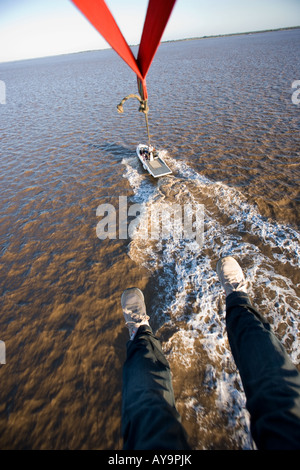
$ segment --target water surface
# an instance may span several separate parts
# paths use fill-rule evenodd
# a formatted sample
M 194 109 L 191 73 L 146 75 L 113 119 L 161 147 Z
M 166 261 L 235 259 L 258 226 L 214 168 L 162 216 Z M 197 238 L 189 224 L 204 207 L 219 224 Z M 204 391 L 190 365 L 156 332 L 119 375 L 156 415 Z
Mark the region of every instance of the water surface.
M 230 254 L 238 258 L 250 282 L 249 291 L 253 302 L 269 320 L 297 366 L 300 362 L 299 343 L 299 159 L 300 155 L 299 106 L 292 103 L 292 82 L 299 78 L 300 29 L 276 32 L 167 43 L 161 44 L 148 76 L 150 136 L 173 171 L 173 175 L 155 181 L 145 174 L 135 155 L 136 144 L 146 141 L 145 123 L 135 101 L 125 103 L 123 116 L 117 113 L 116 106 L 125 95 L 136 91 L 135 76 L 112 50 L 0 64 L 0 79 L 6 82 L 6 105 L 0 105 L 0 125 L 1 191 L 0 195 L 1 285 L 0 339 L 6 343 L 6 365 L 1 365 L 0 416 L 0 446 L 4 449 L 122 449 L 120 429 L 122 370 L 128 337 L 120 305 L 121 292 L 127 287 L 135 285 L 144 291 L 149 315 L 171 366 L 177 405 L 194 449 L 249 449 L 253 447 L 242 386 L 229 348 L 225 327 L 225 299 L 215 271 L 216 263 L 220 256 Z M 118 212 L 119 196 L 128 196 L 128 204 L 141 203 L 145 206 L 144 225 L 150 210 L 158 210 L 163 203 L 204 204 L 204 246 L 199 249 L 187 241 L 170 238 L 144 241 L 140 228 L 131 239 L 100 240 L 96 235 L 97 207 L 104 202 L 113 204 Z

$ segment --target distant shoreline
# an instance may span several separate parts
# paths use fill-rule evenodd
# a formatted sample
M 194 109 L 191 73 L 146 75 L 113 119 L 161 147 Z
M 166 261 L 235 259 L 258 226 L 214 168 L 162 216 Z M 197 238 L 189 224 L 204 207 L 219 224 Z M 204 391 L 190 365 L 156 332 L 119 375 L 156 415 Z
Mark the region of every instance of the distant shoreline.
M 236 36 L 241 35 L 250 35 L 262 33 L 275 32 L 280 31 L 291 30 L 300 29 L 300 24 L 299 26 L 287 27 L 278 28 L 274 29 L 261 30 L 244 32 L 233 33 L 229 33 L 214 35 L 203 36 L 188 38 L 169 40 L 162 41 L 161 43 L 166 43 L 173 42 L 186 41 L 197 40 L 213 38 L 224 37 Z M 135 45 L 136 46 L 139 44 Z
M 201 40 L 205 39 L 225 37 L 244 35 L 250 35 L 264 33 L 293 30 L 300 29 L 300 24 L 299 26 L 285 27 L 275 29 L 271 29 L 254 31 L 233 33 L 230 33 L 214 35 L 186 38 L 170 40 L 161 41 L 161 44 L 165 44 L 169 43 L 185 41 Z M 0 65 L 10 64 L 18 62 L 25 61 L 35 60 L 54 57 L 64 56 L 74 54 L 79 54 L 93 52 L 98 52 L 104 50 L 108 50 L 112 49 L 110 46 L 102 49 L 94 49 L 81 51 L 77 51 L 46 56 L 34 57 L 30 58 L 18 59 L 8 61 L 0 62 Z M 138 47 L 139 43 L 137 44 L 130 44 L 129 47 Z

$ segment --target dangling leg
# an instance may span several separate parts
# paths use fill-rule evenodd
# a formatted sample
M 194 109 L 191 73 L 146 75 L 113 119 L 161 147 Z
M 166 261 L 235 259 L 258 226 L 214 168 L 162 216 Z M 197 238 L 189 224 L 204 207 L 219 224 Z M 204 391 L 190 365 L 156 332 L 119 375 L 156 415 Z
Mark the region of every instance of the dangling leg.
M 154 335 L 149 324 L 142 292 L 137 288 L 128 289 L 123 293 L 121 302 L 131 338 L 127 345 L 127 357 L 123 371 L 122 412 L 122 430 L 124 442 L 124 449 L 147 450 L 151 449 L 182 450 L 189 450 L 186 433 L 182 426 L 179 414 L 176 409 L 170 369 L 162 350 L 160 342 Z

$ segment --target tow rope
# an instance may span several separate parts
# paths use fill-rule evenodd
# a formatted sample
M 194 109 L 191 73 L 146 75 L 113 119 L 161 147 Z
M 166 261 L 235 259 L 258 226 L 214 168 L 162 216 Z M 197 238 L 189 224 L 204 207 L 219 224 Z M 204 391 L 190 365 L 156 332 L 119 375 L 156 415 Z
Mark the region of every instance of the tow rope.
M 120 113 L 124 113 L 123 105 L 128 99 L 132 98 L 136 98 L 139 102 L 140 103 L 139 112 L 140 112 L 144 113 L 146 124 L 148 140 L 148 144 L 149 148 L 151 144 L 150 141 L 149 125 L 148 116 L 149 110 L 148 103 L 148 99 L 143 100 L 139 95 L 135 94 L 131 94 L 123 98 L 123 99 L 117 106 L 118 112 Z
M 119 112 L 123 113 L 123 103 L 128 99 L 132 97 L 138 98 L 140 102 L 140 106 L 139 111 L 144 113 L 147 127 L 148 139 L 150 144 L 149 126 L 148 123 L 148 114 L 149 110 L 147 102 L 148 98 L 146 83 L 146 76 L 160 43 L 164 31 L 167 24 L 176 1 L 177 0 L 149 0 L 147 11 L 138 53 L 137 60 L 134 56 L 104 0 L 72 0 L 74 3 L 110 45 L 137 75 L 138 85 L 138 89 L 140 96 L 136 95 L 129 95 L 123 99 L 118 108 Z

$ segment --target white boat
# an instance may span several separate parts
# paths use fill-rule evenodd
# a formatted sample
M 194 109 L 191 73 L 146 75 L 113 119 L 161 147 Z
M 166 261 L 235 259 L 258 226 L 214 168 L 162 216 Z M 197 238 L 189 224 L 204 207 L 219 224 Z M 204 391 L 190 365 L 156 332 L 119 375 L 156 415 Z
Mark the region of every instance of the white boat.
M 152 148 L 147 145 L 139 144 L 136 149 L 137 155 L 143 166 L 145 170 L 146 170 L 155 178 L 167 175 L 172 173 L 171 169 L 167 166 L 163 159 L 159 155 L 159 153 Z

